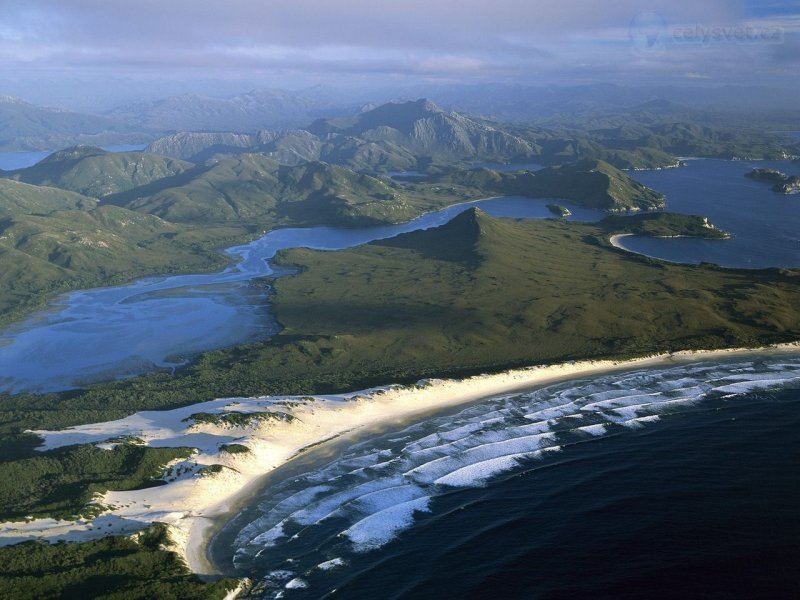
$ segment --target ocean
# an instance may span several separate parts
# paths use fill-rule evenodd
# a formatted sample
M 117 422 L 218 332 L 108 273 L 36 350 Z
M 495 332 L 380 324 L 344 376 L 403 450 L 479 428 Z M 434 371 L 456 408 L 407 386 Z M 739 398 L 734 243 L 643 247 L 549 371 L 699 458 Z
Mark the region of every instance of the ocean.
M 320 448 L 272 473 L 261 495 L 219 534 L 212 545 L 212 559 L 229 573 L 256 581 L 254 597 L 375 599 L 508 598 L 800 598 L 800 516 L 796 513 L 800 498 L 800 360 L 796 355 L 708 362 L 573 380 L 526 393 L 489 399 L 415 423 Z
M 629 250 L 671 261 L 692 264 L 707 262 L 735 268 L 800 267 L 800 196 L 779 194 L 771 190 L 772 186 L 743 176 L 754 168 L 773 168 L 792 175 L 800 175 L 800 165 L 785 161 L 738 161 L 703 159 L 687 161 L 687 166 L 675 169 L 635 172 L 634 178 L 667 196 L 666 211 L 707 216 L 714 225 L 732 234 L 732 239 L 723 241 L 688 238 L 671 239 L 633 236 L 620 240 L 622 246 Z

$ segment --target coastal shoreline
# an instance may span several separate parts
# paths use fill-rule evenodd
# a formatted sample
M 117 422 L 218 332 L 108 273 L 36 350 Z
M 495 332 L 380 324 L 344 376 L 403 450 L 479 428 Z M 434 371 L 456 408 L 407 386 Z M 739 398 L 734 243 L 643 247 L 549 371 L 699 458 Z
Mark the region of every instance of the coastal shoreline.
M 619 242 L 622 238 L 634 236 L 636 234 L 628 233 L 623 233 L 621 234 L 615 234 L 609 237 L 609 243 L 615 248 L 622 250 L 626 252 L 632 252 L 625 247 Z
M 173 475 L 164 486 L 126 492 L 108 492 L 97 500 L 109 509 L 94 520 L 60 521 L 49 519 L 0 523 L 0 546 L 30 539 L 82 541 L 115 534 L 129 534 L 157 522 L 167 524 L 175 551 L 182 557 L 191 571 L 205 575 L 219 574 L 207 557 L 209 543 L 216 533 L 263 489 L 265 477 L 303 452 L 344 435 L 419 420 L 428 415 L 471 402 L 532 389 L 572 379 L 644 368 L 653 368 L 752 355 L 793 353 L 800 352 L 800 341 L 764 347 L 685 351 L 664 353 L 626 360 L 587 360 L 515 369 L 457 380 L 424 380 L 413 386 L 390 386 L 334 395 L 221 399 L 169 411 L 142 412 L 117 421 L 79 426 L 60 431 L 36 431 L 45 439 L 44 450 L 77 443 L 102 443 L 120 436 L 135 435 L 153 447 L 197 446 L 198 454 L 170 465 Z M 225 421 L 214 423 L 192 421 L 191 415 L 201 413 L 222 416 L 228 414 L 254 416 L 234 426 Z M 244 453 L 229 453 L 221 448 L 232 443 L 249 449 Z

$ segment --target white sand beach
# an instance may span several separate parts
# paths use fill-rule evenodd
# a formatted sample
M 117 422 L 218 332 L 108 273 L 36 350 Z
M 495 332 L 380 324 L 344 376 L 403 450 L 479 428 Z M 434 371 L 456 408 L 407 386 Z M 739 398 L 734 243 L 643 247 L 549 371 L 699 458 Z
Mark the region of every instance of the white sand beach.
M 94 443 L 107 448 L 120 436 L 134 436 L 151 447 L 190 447 L 198 449 L 190 458 L 170 463 L 164 486 L 126 492 L 108 492 L 96 500 L 108 509 L 93 520 L 59 521 L 52 519 L 32 519 L 25 522 L 0 522 L 0 546 L 32 539 L 81 541 L 108 535 L 133 533 L 156 521 L 168 524 L 176 552 L 183 556 L 192 571 L 203 574 L 214 573 L 206 557 L 206 543 L 217 522 L 253 496 L 261 488 L 264 476 L 305 449 L 349 432 L 392 423 L 407 423 L 439 410 L 480 399 L 512 393 L 577 377 L 744 355 L 800 351 L 800 342 L 760 348 L 678 352 L 622 361 L 583 361 L 518 369 L 457 380 L 425 380 L 413 386 L 389 386 L 344 394 L 312 397 L 288 396 L 221 399 L 173 410 L 141 412 L 116 421 L 85 425 L 58 431 L 36 431 L 44 440 L 43 450 L 79 443 Z M 197 412 L 211 415 L 198 421 L 189 417 Z M 236 444 L 238 452 L 229 452 L 222 446 Z
M 609 241 L 613 247 L 623 250 L 628 251 L 620 242 L 622 238 L 633 236 L 635 234 L 626 233 L 621 234 L 617 234 L 610 236 Z

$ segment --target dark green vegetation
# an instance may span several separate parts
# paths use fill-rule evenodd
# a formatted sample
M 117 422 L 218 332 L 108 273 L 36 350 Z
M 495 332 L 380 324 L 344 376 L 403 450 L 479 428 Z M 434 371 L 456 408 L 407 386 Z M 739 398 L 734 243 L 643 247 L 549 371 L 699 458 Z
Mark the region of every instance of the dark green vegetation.
M 169 542 L 165 527 L 156 525 L 134 537 L 115 536 L 79 544 L 71 543 L 48 544 L 29 542 L 0 550 L 0 598 L 21 600 L 37 600 L 63 598 L 106 600 L 202 600 L 221 599 L 238 584 L 235 580 L 223 579 L 213 582 L 203 582 L 197 577 L 188 573 L 180 558 L 174 553 L 163 549 Z
M 290 421 L 295 420 L 293 416 L 287 413 L 278 411 L 270 412 L 244 413 L 236 411 L 231 411 L 223 413 L 194 413 L 184 420 L 192 421 L 196 424 L 208 424 L 217 425 L 225 427 L 250 427 L 264 422 L 273 421 Z
M 775 169 L 763 168 L 756 168 L 745 174 L 744 176 L 755 180 L 774 184 L 784 182 L 789 177 L 784 173 Z
M 749 172 L 744 176 L 763 182 L 774 184 L 772 189 L 778 193 L 789 194 L 800 192 L 800 177 L 796 176 L 790 176 L 782 172 L 773 169 L 757 168 Z
M 111 449 L 104 449 L 89 445 L 70 446 L 15 461 L 0 462 L 0 520 L 20 520 L 24 518 L 49 516 L 68 519 L 77 515 L 92 516 L 103 509 L 92 502 L 94 494 L 110 490 L 121 491 L 150 487 L 159 483 L 156 479 L 163 474 L 165 464 L 174 459 L 190 457 L 192 450 L 187 448 L 149 448 L 134 444 L 117 444 Z
M 673 237 L 678 236 L 711 239 L 725 239 L 731 236 L 726 232 L 718 229 L 704 217 L 670 213 L 647 213 L 631 216 L 611 216 L 604 219 L 599 225 L 610 233 L 627 233 L 657 237 Z
M 485 195 L 515 195 L 531 197 L 547 197 L 568 199 L 584 207 L 611 212 L 658 209 L 664 207 L 664 196 L 635 181 L 618 169 L 601 161 L 586 159 L 577 162 L 533 172 L 525 171 L 501 173 L 486 169 L 475 169 L 467 171 L 454 171 L 432 178 L 429 184 L 435 186 L 450 186 L 454 189 L 478 190 Z
M 230 454 L 248 454 L 252 451 L 246 446 L 239 444 L 225 444 L 220 447 L 220 451 Z
M 472 209 L 440 229 L 418 232 L 335 254 L 293 249 L 281 256 L 282 263 L 300 267 L 303 274 L 276 281 L 276 316 L 286 329 L 278 337 L 303 336 L 298 354 L 318 376 L 329 370 L 369 373 L 386 369 L 388 380 L 404 373 L 426 374 L 603 356 L 625 356 L 683 348 L 708 348 L 765 343 L 796 338 L 800 330 L 798 273 L 773 270 L 749 272 L 665 264 L 609 249 L 606 240 L 615 223 L 579 225 L 550 221 L 516 222 L 494 219 Z M 635 228 L 671 235 L 684 234 L 685 216 L 677 229 L 664 220 L 641 219 Z
M 138 152 L 112 153 L 92 146 L 75 146 L 52 154 L 32 167 L 4 173 L 4 177 L 31 184 L 60 188 L 96 198 L 101 198 L 110 194 L 126 191 L 166 177 L 174 176 L 194 168 L 193 163 L 162 157 L 158 155 Z

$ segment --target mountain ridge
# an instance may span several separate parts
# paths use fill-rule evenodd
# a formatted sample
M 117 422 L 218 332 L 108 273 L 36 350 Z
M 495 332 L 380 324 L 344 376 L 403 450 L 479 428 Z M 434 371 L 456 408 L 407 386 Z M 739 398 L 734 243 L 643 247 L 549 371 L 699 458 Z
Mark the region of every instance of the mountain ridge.
M 1 177 L 31 184 L 59 188 L 89 196 L 99 198 L 126 191 L 166 178 L 181 174 L 195 168 L 194 164 L 151 153 L 133 152 L 113 153 L 93 146 L 79 145 L 54 152 L 32 167 L 0 173 Z

